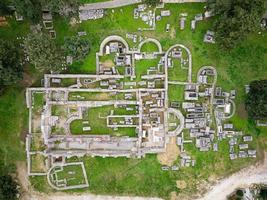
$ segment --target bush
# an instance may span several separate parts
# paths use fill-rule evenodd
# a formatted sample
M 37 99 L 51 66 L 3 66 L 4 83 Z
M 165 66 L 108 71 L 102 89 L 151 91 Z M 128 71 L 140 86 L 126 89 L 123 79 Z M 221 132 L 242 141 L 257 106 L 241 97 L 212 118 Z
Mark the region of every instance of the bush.
M 250 118 L 256 120 L 267 119 L 267 80 L 258 80 L 250 83 L 250 90 L 248 94 L 247 95 L 245 105 L 246 103 L 246 109 Z

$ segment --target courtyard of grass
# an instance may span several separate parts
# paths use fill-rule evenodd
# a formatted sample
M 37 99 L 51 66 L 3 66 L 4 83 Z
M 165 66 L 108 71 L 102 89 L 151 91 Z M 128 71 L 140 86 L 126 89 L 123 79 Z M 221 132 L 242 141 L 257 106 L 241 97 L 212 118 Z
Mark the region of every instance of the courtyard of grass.
M 159 39 L 165 51 L 171 46 L 177 43 L 183 44 L 189 48 L 192 54 L 193 64 L 193 81 L 196 81 L 196 75 L 199 68 L 204 65 L 212 65 L 216 67 L 218 74 L 218 85 L 225 90 L 236 89 L 237 93 L 237 112 L 231 120 L 237 129 L 254 136 L 254 140 L 251 145 L 257 148 L 259 154 L 257 159 L 261 159 L 263 150 L 267 148 L 267 128 L 256 128 L 248 121 L 244 105 L 245 94 L 244 85 L 254 80 L 267 78 L 267 39 L 266 32 L 252 34 L 240 44 L 231 50 L 222 50 L 216 45 L 202 43 L 206 31 L 212 28 L 213 19 L 205 20 L 197 24 L 195 32 L 190 31 L 190 22 L 197 13 L 203 12 L 204 4 L 192 4 L 166 5 L 165 9 L 171 10 L 171 17 L 165 17 L 157 23 L 155 31 L 138 32 L 138 27 L 144 27 L 143 22 L 133 20 L 133 6 L 114 9 L 114 14 L 111 10 L 107 10 L 107 16 L 102 19 L 83 22 L 72 27 L 66 19 L 57 17 L 54 24 L 57 32 L 57 37 L 56 41 L 59 45 L 63 44 L 64 37 L 76 35 L 78 31 L 86 31 L 91 43 L 91 50 L 84 62 L 75 63 L 67 69 L 69 73 L 95 73 L 95 53 L 99 51 L 99 45 L 104 38 L 109 35 L 118 34 L 125 38 L 126 33 L 134 33 L 144 36 Z M 247 159 L 238 159 L 234 161 L 229 160 L 227 139 L 219 144 L 219 152 L 199 152 L 194 146 L 189 144 L 185 148 L 196 161 L 196 166 L 182 169 L 178 172 L 162 171 L 155 155 L 149 155 L 141 159 L 86 157 L 82 159 L 85 163 L 90 185 L 89 189 L 73 190 L 79 192 L 89 191 L 98 194 L 156 196 L 168 199 L 170 192 L 174 191 L 181 194 L 192 196 L 200 190 L 199 186 L 204 185 L 208 182 L 212 182 L 216 178 L 220 178 L 228 175 L 248 165 L 252 164 L 257 160 Z M 23 139 L 21 135 L 27 127 L 27 112 L 24 95 L 25 87 L 9 87 L 0 98 L 0 143 L 1 149 L 4 153 L 4 159 L 8 161 L 25 160 Z M 11 19 L 9 28 L 0 28 L 0 38 L 14 39 L 18 36 L 24 36 L 28 31 L 29 26 L 28 22 L 18 23 Z M 39 191 L 47 192 L 52 191 L 46 183 L 46 177 L 31 177 L 31 183 Z M 174 86 L 169 94 L 170 99 L 178 101 L 182 98 L 182 89 Z M 188 13 L 185 30 L 181 31 L 179 27 L 179 15 L 184 12 Z M 176 187 L 176 180 L 186 180 L 187 188 L 181 190 Z M 168 34 L 165 31 L 166 22 L 171 24 L 171 29 Z M 128 40 L 131 46 L 137 45 Z
M 152 42 L 146 42 L 148 43 L 144 43 L 141 48 L 140 51 L 142 52 L 151 53 L 155 52 L 159 52 L 158 46 L 154 43 Z
M 111 114 L 111 110 L 115 110 L 113 106 L 104 106 L 102 107 L 98 107 L 90 108 L 84 112 L 83 117 L 83 119 L 79 120 L 74 120 L 70 125 L 70 129 L 72 134 L 77 135 L 91 134 L 92 135 L 103 135 L 122 136 L 126 136 L 135 137 L 136 135 L 135 128 L 118 128 L 118 130 L 115 130 L 111 128 L 107 127 L 107 121 L 106 117 Z M 92 129 L 87 131 L 83 131 L 83 127 L 89 127 Z
M 63 170 L 59 172 L 56 173 L 57 175 L 58 180 L 62 180 L 66 179 L 66 185 L 69 186 L 74 186 L 78 185 L 85 184 L 86 181 L 85 180 L 83 173 L 82 166 L 80 165 L 66 165 L 68 166 L 63 166 Z

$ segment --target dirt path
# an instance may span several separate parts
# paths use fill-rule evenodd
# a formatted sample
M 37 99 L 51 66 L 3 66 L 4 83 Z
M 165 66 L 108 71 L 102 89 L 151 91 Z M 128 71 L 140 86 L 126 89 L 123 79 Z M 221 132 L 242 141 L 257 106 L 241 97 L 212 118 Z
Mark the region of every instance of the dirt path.
M 166 152 L 158 154 L 157 157 L 158 161 L 163 165 L 172 166 L 175 161 L 176 161 L 178 156 L 179 156 L 180 152 L 178 146 L 176 144 L 176 137 L 170 137 L 170 141 L 167 145 L 166 148 Z
M 227 196 L 231 194 L 234 190 L 240 187 L 248 186 L 252 184 L 258 184 L 267 183 L 267 153 L 265 153 L 264 161 L 253 166 L 247 167 L 236 173 L 227 178 L 223 179 L 217 183 L 217 184 L 210 188 L 209 192 L 205 194 L 205 196 L 197 200 L 223 200 L 227 199 Z
M 16 163 L 17 178 L 20 184 L 21 188 L 21 200 L 29 200 L 30 198 L 29 192 L 30 188 L 30 184 L 28 178 L 27 171 L 26 162 L 20 161 Z
M 48 195 L 38 194 L 37 193 L 31 196 L 30 200 L 161 200 L 163 199 L 156 198 L 152 198 L 134 197 L 126 197 L 110 196 L 98 195 L 90 194 L 74 195 L 76 194 L 68 195 L 67 195 L 63 193 L 57 193 L 53 195 L 47 196 Z

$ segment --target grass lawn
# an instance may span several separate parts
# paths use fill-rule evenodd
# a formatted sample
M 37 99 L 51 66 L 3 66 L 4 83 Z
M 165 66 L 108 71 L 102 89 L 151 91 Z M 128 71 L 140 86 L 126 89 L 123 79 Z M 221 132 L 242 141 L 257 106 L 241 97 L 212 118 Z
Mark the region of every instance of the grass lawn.
M 181 61 L 177 59 L 173 59 L 173 66 L 172 68 L 168 68 L 168 80 L 171 81 L 179 81 L 186 82 L 188 78 L 188 69 L 185 69 L 181 67 Z
M 152 67 L 155 67 L 157 70 L 157 66 L 159 62 L 159 58 L 155 59 L 147 60 L 142 60 L 136 61 L 135 66 L 135 71 L 137 79 L 137 80 L 141 80 L 141 76 L 147 74 L 147 70 Z
M 45 157 L 43 155 L 39 154 L 34 154 L 36 155 L 31 155 L 31 171 L 34 172 L 38 172 L 36 173 L 42 172 L 46 172 Z
M 33 115 L 40 115 L 42 111 L 44 103 L 45 103 L 45 97 L 44 93 L 36 92 L 32 94 L 33 98 L 33 102 L 32 104 L 33 106 L 33 110 L 32 108 Z
M 158 52 L 159 51 L 158 47 L 155 43 L 151 42 L 146 42 L 148 43 L 143 44 L 141 48 L 141 52 L 145 52 L 149 53 Z
M 63 171 L 57 172 L 58 181 L 59 180 L 61 180 L 66 179 L 67 185 L 68 186 L 73 186 L 83 184 L 85 184 L 85 180 L 83 174 L 82 168 L 81 165 L 68 165 L 70 166 L 65 166 L 63 167 Z
M 135 129 L 136 128 L 118 128 L 118 130 L 114 130 L 111 128 L 107 127 L 106 116 L 109 115 L 111 110 L 115 110 L 113 106 L 102 106 L 104 107 L 100 107 L 90 108 L 84 115 L 84 116 L 83 120 L 77 120 L 73 121 L 70 125 L 71 133 L 75 135 L 86 134 L 110 134 L 116 136 L 127 136 L 134 137 L 136 136 Z M 92 130 L 88 131 L 83 131 L 83 127 L 87 127 L 90 126 Z M 84 124 L 83 122 L 88 120 L 89 124 Z
M 13 162 L 19 160 L 24 160 L 25 158 L 24 151 L 24 147 L 22 141 L 24 140 L 24 136 L 26 132 L 28 123 L 27 122 L 28 113 L 25 102 L 24 97 L 25 99 L 23 88 L 17 87 L 9 87 L 0 98 L 0 149 L 1 155 L 3 155 L 2 159 L 7 163 Z
M 260 160 L 262 148 L 267 148 L 267 128 L 255 128 L 247 119 L 243 106 L 245 97 L 244 86 L 253 80 L 267 78 L 267 32 L 263 30 L 261 35 L 253 34 L 232 50 L 221 51 L 215 43 L 215 45 L 203 43 L 203 38 L 206 31 L 212 28 L 213 19 L 197 22 L 195 33 L 190 30 L 190 23 L 196 14 L 203 12 L 205 4 L 189 4 L 166 4 L 164 9 L 171 11 L 171 16 L 162 18 L 162 20 L 157 22 L 155 31 L 138 32 L 138 29 L 146 26 L 142 21 L 133 19 L 133 9 L 137 6 L 130 6 L 114 9 L 114 14 L 111 10 L 107 10 L 107 16 L 102 19 L 86 21 L 71 27 L 66 19 L 56 18 L 54 24 L 57 34 L 56 42 L 63 45 L 64 37 L 76 35 L 78 31 L 86 31 L 91 43 L 91 51 L 83 62 L 75 63 L 67 70 L 71 73 L 95 73 L 95 53 L 99 51 L 99 46 L 102 40 L 109 35 L 117 34 L 125 38 L 125 33 L 135 33 L 142 36 L 155 38 L 160 41 L 165 51 L 171 46 L 177 43 L 181 43 L 189 48 L 192 54 L 193 70 L 192 79 L 196 82 L 196 75 L 199 68 L 204 65 L 212 65 L 216 67 L 218 74 L 218 85 L 225 90 L 236 89 L 237 93 L 237 112 L 231 120 L 237 129 L 254 136 L 254 141 L 250 146 L 258 148 Z M 155 155 L 148 155 L 142 159 L 112 158 L 84 158 L 90 184 L 89 191 L 100 194 L 118 194 L 148 196 L 156 196 L 167 198 L 172 191 L 189 195 L 196 193 L 199 185 L 203 185 L 213 177 L 225 176 L 247 165 L 252 164 L 255 160 L 245 159 L 229 160 L 227 139 L 219 144 L 219 152 L 200 152 L 191 144 L 185 145 L 186 149 L 196 161 L 196 166 L 183 169 L 177 172 L 167 171 L 162 171 Z M 27 112 L 25 103 L 24 88 L 20 87 L 10 87 L 0 98 L 0 148 L 4 155 L 3 159 L 7 162 L 25 159 L 23 144 L 20 139 L 20 135 L 27 126 Z M 105 127 L 105 119 L 94 120 L 99 113 L 105 113 L 105 110 L 92 109 L 86 118 L 94 129 L 94 133 L 108 133 L 134 135 L 134 130 L 119 129 L 117 133 Z M 29 30 L 29 22 L 19 23 L 11 19 L 8 27 L 0 28 L 0 37 L 13 40 L 18 36 L 25 36 Z M 169 85 L 169 101 L 182 101 L 183 90 L 182 86 Z M 31 181 L 34 187 L 41 191 L 51 191 L 46 184 L 46 177 L 32 177 Z M 152 63 L 146 63 L 147 61 L 136 63 L 136 69 L 139 76 L 146 73 L 147 67 L 156 66 L 157 62 L 151 59 Z M 181 31 L 179 27 L 180 13 L 188 13 L 185 30 Z M 176 180 L 185 180 L 188 186 L 183 190 L 176 189 Z M 171 24 L 171 30 L 166 34 L 165 29 L 167 23 Z M 173 77 L 183 78 L 183 74 L 179 72 Z M 82 127 L 77 126 L 80 132 Z M 153 47 L 145 47 L 149 50 Z M 74 190 L 80 192 L 86 190 Z M 134 44 L 129 41 L 130 46 Z
M 168 117 L 168 122 L 169 126 L 168 127 L 168 131 L 173 131 L 180 125 L 180 121 L 175 115 L 170 113 Z M 170 123 L 174 123 L 177 125 L 175 126 L 170 126 Z
M 175 101 L 179 101 L 180 102 L 184 100 L 184 85 L 175 85 L 169 84 L 168 88 L 168 92 L 169 102 Z

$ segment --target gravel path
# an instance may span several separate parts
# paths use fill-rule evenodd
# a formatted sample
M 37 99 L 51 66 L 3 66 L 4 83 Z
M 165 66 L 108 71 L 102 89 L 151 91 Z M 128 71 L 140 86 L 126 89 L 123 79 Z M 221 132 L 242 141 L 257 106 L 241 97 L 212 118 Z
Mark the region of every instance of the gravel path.
M 84 10 L 99 9 L 103 9 L 112 8 L 121 7 L 129 5 L 136 4 L 141 2 L 141 0 L 110 0 L 112 1 L 101 2 L 97 3 L 85 4 L 79 8 L 81 9 L 79 10 Z
M 130 197 L 124 196 L 126 197 L 111 196 L 97 195 L 91 194 L 75 195 L 77 194 L 67 195 L 63 193 L 57 193 L 53 195 L 49 195 L 49 196 L 37 193 L 33 195 L 32 196 L 30 200 L 163 200 L 159 198 L 153 198 L 135 197 Z

